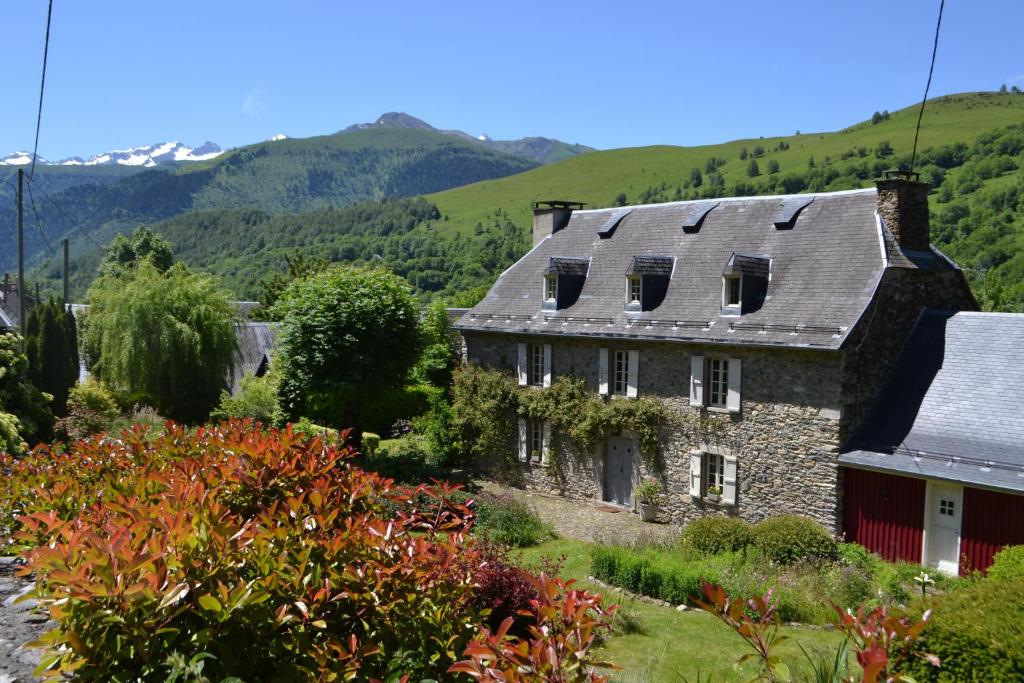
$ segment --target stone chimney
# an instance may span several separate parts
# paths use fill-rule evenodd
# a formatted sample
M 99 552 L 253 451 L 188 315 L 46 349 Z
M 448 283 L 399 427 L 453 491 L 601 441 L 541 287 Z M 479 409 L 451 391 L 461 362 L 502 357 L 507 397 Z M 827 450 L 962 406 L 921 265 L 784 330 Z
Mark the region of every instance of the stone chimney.
M 532 245 L 535 246 L 546 237 L 552 235 L 565 227 L 568 223 L 574 209 L 583 207 L 585 203 L 552 200 L 533 202 L 533 234 Z
M 897 243 L 902 249 L 916 251 L 927 251 L 930 247 L 930 234 L 928 200 L 929 183 L 919 181 L 919 174 L 905 171 L 886 171 L 881 179 L 875 180 L 878 192 L 877 208 L 885 223 Z

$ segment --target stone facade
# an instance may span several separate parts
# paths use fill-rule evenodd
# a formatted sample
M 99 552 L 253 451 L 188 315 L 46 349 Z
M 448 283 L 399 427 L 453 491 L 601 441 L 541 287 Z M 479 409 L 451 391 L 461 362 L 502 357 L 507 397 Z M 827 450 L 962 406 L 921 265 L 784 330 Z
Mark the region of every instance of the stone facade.
M 837 458 L 841 411 L 841 357 L 834 351 L 738 348 L 668 342 L 637 342 L 477 333 L 465 332 L 469 363 L 515 373 L 518 343 L 549 343 L 552 347 L 552 376 L 569 375 L 584 378 L 592 391 L 598 391 L 599 349 L 639 349 L 638 396 L 658 399 L 682 417 L 701 412 L 724 425 L 717 444 L 702 444 L 699 436 L 683 426 L 667 430 L 663 437 L 662 468 L 656 469 L 650 457 L 634 458 L 633 486 L 647 478 L 657 478 L 666 490 L 663 519 L 679 525 L 706 514 L 730 514 L 755 522 L 769 515 L 791 512 L 811 516 L 832 530 L 838 525 Z M 599 501 L 604 499 L 604 447 L 591 454 L 577 454 L 567 438 L 558 438 L 553 465 L 520 464 L 526 486 L 579 500 Z M 739 358 L 742 362 L 741 411 L 734 414 L 689 406 L 690 358 L 693 354 Z M 690 496 L 690 453 L 705 446 L 737 456 L 737 490 L 735 506 L 713 503 Z M 631 400 L 623 397 L 612 397 L 606 400 Z

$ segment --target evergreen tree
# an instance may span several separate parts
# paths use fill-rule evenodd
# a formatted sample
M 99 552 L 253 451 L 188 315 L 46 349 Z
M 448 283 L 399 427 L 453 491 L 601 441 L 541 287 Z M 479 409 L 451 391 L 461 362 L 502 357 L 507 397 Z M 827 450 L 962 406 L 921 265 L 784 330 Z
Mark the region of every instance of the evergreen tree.
M 769 174 L 773 174 L 778 172 L 780 168 L 778 162 L 774 159 L 770 159 L 767 164 L 767 170 Z
M 747 173 L 748 177 L 755 177 L 759 175 L 760 171 L 756 159 L 751 158 L 747 169 Z
M 741 148 L 739 152 L 739 156 L 740 160 L 746 160 L 748 156 L 748 151 L 746 147 L 745 146 Z
M 701 171 L 698 167 L 693 167 L 695 168 L 691 169 L 689 180 L 690 180 L 690 186 L 696 188 L 701 186 L 703 182 L 703 177 Z
M 78 339 L 77 322 L 74 313 L 68 308 L 63 310 L 63 316 L 62 320 L 67 344 L 67 365 L 65 382 L 70 387 L 74 386 L 77 382 L 80 372 L 80 357 L 78 345 Z
M 1004 94 L 1008 92 L 1008 89 L 1006 84 L 1002 84 L 998 92 Z
M 67 319 L 70 315 L 58 301 L 52 299 L 35 307 L 26 327 L 26 355 L 29 362 L 29 375 L 34 384 L 41 390 L 53 396 L 52 410 L 59 416 L 64 416 L 69 388 L 75 385 L 78 375 L 77 332 L 68 325 Z

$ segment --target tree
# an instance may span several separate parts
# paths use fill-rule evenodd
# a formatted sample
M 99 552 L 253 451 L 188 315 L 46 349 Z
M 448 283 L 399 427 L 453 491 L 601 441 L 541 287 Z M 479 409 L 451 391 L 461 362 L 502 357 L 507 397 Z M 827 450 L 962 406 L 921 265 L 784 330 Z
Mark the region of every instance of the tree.
M 262 281 L 261 285 L 263 292 L 260 298 L 261 305 L 258 317 L 264 318 L 275 303 L 289 283 L 296 279 L 324 270 L 330 265 L 329 261 L 321 257 L 311 257 L 296 249 L 293 254 L 284 254 L 286 268 L 284 272 L 277 272 Z
M 282 294 L 272 312 L 281 323 L 278 352 L 281 406 L 286 416 L 292 419 L 305 416 L 326 424 L 354 428 L 358 434 L 361 430 L 359 407 L 366 397 L 400 384 L 419 356 L 421 338 L 417 312 L 407 282 L 386 268 L 346 267 L 334 266 L 326 270 L 292 282 Z
M 999 89 L 999 93 L 1004 93 L 1004 94 L 1008 92 L 1007 85 L 1003 83 Z
M 756 159 L 751 158 L 747 169 L 747 173 L 748 177 L 755 177 L 759 175 L 760 171 Z
M 22 453 L 27 445 L 50 438 L 53 424 L 53 417 L 48 405 L 52 397 L 43 393 L 30 381 L 28 359 L 20 350 L 21 338 L 13 334 L 1 334 L 0 339 L 0 452 L 6 451 L 16 455 Z
M 696 167 L 691 169 L 689 178 L 691 187 L 695 188 L 700 187 L 703 182 L 703 177 L 700 168 Z
M 628 201 L 627 196 L 624 192 L 619 192 L 614 201 L 614 205 L 619 207 L 627 205 Z
M 883 140 L 877 145 L 875 152 L 875 156 L 880 159 L 893 155 L 893 148 L 888 140 Z
M 1016 94 L 1017 94 L 1021 93 L 1021 89 L 1016 85 L 1015 85 L 1011 87 L 1010 92 Z
M 237 350 L 236 311 L 213 276 L 191 272 L 182 264 L 174 264 L 165 273 L 149 262 L 142 262 L 136 269 L 117 275 L 103 275 L 95 281 L 88 293 L 90 308 L 85 326 L 86 344 L 98 357 L 93 359 L 93 372 L 114 390 L 134 394 L 175 420 L 192 423 L 204 420 L 217 403 L 221 390 L 226 388 Z
M 871 122 L 874 126 L 884 121 L 883 116 L 880 111 L 875 111 L 871 118 Z
M 756 145 L 751 152 L 754 157 L 762 157 L 765 153 L 764 147 L 761 145 Z
M 740 149 L 739 154 L 739 159 L 742 160 L 746 160 L 748 156 L 748 151 L 746 147 L 745 146 Z
M 145 227 L 140 227 L 129 238 L 119 234 L 107 247 L 99 269 L 100 275 L 114 275 L 137 268 L 142 262 L 148 262 L 160 272 L 166 272 L 174 262 L 173 249 L 171 244 Z
M 770 159 L 767 164 L 767 170 L 769 174 L 773 174 L 778 172 L 780 167 L 778 161 L 774 159 Z

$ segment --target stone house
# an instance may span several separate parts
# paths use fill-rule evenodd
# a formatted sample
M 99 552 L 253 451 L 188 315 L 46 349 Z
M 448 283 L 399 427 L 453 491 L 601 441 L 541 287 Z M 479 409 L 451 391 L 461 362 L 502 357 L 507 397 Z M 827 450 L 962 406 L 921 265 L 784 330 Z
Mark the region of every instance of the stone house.
M 988 568 L 995 553 L 1004 545 L 1024 544 L 1024 366 L 1020 356 L 1024 343 L 1024 314 L 926 311 L 921 315 L 897 359 L 870 414 L 839 457 L 843 473 L 843 529 L 846 536 L 891 561 L 904 560 L 934 566 L 948 573 Z
M 959 268 L 929 243 L 927 185 L 903 174 L 890 174 L 871 189 L 817 194 L 715 199 L 593 210 L 568 202 L 541 202 L 534 206 L 533 249 L 501 275 L 484 300 L 463 315 L 456 326 L 464 338 L 468 362 L 515 374 L 520 385 L 544 387 L 563 374 L 584 378 L 588 388 L 614 402 L 650 397 L 677 413 L 719 423 L 718 437 L 705 440 L 693 429 L 666 428 L 659 459 L 645 458 L 635 433 L 607 434 L 594 453 L 576 453 L 571 446 L 553 449 L 550 424 L 519 419 L 517 443 L 508 444 L 527 486 L 575 499 L 635 507 L 633 491 L 642 479 L 657 478 L 666 490 L 661 517 L 678 525 L 708 513 L 735 515 L 751 521 L 786 512 L 809 515 L 839 534 L 842 517 L 839 452 L 867 415 L 891 365 L 923 309 L 974 310 L 978 307 Z

